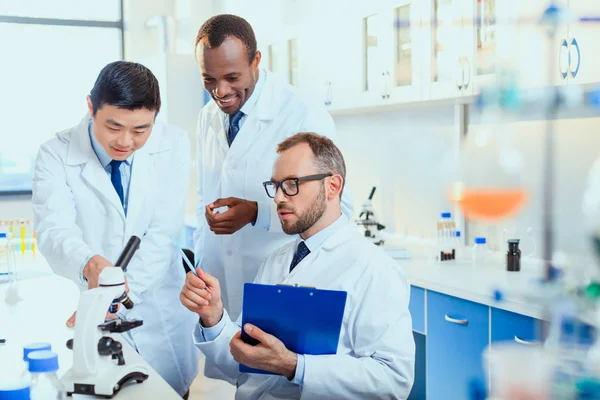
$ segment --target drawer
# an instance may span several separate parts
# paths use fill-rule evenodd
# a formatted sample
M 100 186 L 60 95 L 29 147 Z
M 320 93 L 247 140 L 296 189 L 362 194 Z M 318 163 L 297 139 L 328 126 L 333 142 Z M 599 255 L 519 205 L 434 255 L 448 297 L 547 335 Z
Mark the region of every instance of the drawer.
M 491 336 L 492 342 L 505 341 L 513 341 L 525 344 L 531 344 L 539 339 L 537 319 L 515 313 L 495 308 L 491 308 Z
M 414 331 L 425 334 L 425 289 L 411 285 L 409 308 L 412 320 L 412 326 Z
M 482 359 L 482 353 L 489 342 L 489 307 L 461 299 L 427 290 L 427 310 L 426 314 L 427 326 L 426 342 L 427 346 L 426 356 L 427 374 L 427 400 L 448 400 L 451 393 L 451 399 L 469 399 L 469 386 L 472 381 L 487 382 L 484 371 Z

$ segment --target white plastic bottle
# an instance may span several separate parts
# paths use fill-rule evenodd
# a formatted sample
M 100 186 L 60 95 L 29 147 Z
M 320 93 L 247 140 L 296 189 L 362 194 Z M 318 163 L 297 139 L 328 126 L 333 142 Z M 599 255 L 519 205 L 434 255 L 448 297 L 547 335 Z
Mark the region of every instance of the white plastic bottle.
M 58 354 L 48 351 L 36 351 L 28 354 L 29 364 L 29 371 L 31 375 L 31 385 L 30 390 L 31 400 L 65 400 L 65 392 L 57 376 L 58 366 Z
M 2 382 L 4 383 L 0 383 L 0 399 L 5 400 L 30 400 L 30 390 L 29 383 L 25 382 L 8 383 Z
M 452 240 L 450 236 L 450 223 L 451 213 L 444 212 L 440 214 L 440 219 L 437 224 L 437 257 L 438 261 L 446 261 L 448 256 L 451 252 L 451 242 Z
M 480 267 L 485 265 L 486 261 L 487 246 L 486 245 L 486 238 L 482 237 L 474 237 L 473 258 L 473 267 Z

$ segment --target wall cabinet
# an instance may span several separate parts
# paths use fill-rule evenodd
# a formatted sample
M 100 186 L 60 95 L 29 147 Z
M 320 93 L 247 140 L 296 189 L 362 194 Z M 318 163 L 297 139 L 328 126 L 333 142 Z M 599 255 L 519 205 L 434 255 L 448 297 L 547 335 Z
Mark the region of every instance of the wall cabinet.
M 301 12 L 293 21 L 294 33 L 286 26 L 265 46 L 272 55 L 268 57 L 273 68 L 312 101 L 321 102 L 333 111 L 380 107 L 411 102 L 459 98 L 478 93 L 483 86 L 496 83 L 498 70 L 507 68 L 515 74 L 520 86 L 525 88 L 595 82 L 600 81 L 600 57 L 594 50 L 594 39 L 600 37 L 600 23 L 575 21 L 559 28 L 553 40 L 549 39 L 546 27 L 538 23 L 549 2 L 542 0 L 519 1 L 511 0 L 374 0 L 350 6 L 341 0 L 304 0 Z M 576 18 L 600 16 L 600 3 L 586 0 L 560 0 L 557 4 L 568 9 Z M 298 1 L 280 0 L 282 7 Z

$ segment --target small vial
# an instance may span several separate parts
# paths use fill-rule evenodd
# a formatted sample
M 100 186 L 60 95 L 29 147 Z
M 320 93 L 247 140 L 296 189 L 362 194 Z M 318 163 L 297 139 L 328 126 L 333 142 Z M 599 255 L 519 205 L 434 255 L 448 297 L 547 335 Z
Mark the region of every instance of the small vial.
M 486 238 L 482 237 L 474 237 L 473 256 L 473 267 L 480 267 L 485 265 L 486 261 L 487 246 L 486 245 Z

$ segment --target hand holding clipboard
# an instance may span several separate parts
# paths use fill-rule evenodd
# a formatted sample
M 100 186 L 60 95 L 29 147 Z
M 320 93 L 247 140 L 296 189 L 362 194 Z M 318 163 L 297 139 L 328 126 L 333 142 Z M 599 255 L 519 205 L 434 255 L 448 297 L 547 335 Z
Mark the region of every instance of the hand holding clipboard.
M 269 285 L 246 283 L 244 289 L 242 319 L 242 327 L 251 324 L 280 340 L 288 350 L 300 354 L 336 354 L 347 296 L 347 292 L 280 285 Z M 268 374 L 273 373 L 264 370 L 252 368 L 240 363 L 240 372 Z M 241 337 L 248 344 L 256 345 L 258 342 L 242 330 Z

